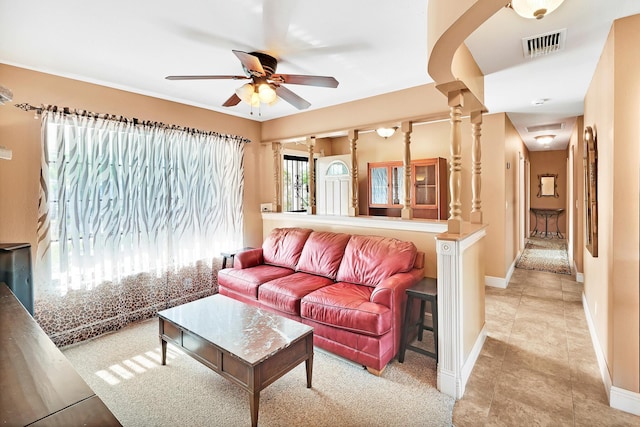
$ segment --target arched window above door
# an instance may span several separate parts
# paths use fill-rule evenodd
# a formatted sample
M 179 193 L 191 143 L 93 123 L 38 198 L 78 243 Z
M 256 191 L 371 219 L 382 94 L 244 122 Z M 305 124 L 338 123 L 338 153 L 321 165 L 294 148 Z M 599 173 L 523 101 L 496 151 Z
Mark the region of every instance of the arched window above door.
M 329 164 L 327 168 L 326 176 L 342 176 L 349 175 L 349 170 L 346 164 L 342 161 L 336 160 Z

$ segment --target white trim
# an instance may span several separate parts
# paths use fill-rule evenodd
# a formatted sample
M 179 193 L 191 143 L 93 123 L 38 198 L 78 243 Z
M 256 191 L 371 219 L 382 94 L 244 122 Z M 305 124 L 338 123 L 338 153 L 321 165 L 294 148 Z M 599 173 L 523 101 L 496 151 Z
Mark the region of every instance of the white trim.
M 477 243 L 486 235 L 486 231 L 482 229 L 459 240 L 443 240 L 440 236 L 436 237 L 436 245 L 438 276 L 437 280 L 438 296 L 438 351 L 437 384 L 438 390 L 456 399 L 462 398 L 471 372 L 476 362 L 486 337 L 484 325 L 476 338 L 474 345 L 469 355 L 465 357 L 464 352 L 463 337 L 464 313 L 462 305 L 464 276 L 464 270 L 462 266 L 462 256 L 466 249 Z
M 610 407 L 629 413 L 636 415 L 640 415 L 640 393 L 633 392 L 612 385 L 612 382 L 607 365 L 605 356 L 601 348 L 596 332 L 592 317 L 588 309 L 588 304 L 584 292 L 582 295 L 582 302 L 592 341 L 596 355 L 600 372 L 609 401 Z
M 262 220 L 292 220 L 300 223 L 338 225 L 352 227 L 360 227 L 384 229 L 392 229 L 421 232 L 436 233 L 444 233 L 448 231 L 447 221 L 427 220 L 414 219 L 412 220 L 406 220 L 398 218 L 359 216 L 355 217 L 327 215 L 311 215 L 304 213 L 283 212 L 281 213 L 262 213 Z
M 437 387 L 440 392 L 457 399 L 456 395 L 457 396 L 461 397 L 463 393 L 461 380 L 456 378 L 455 372 L 438 368 L 437 373 Z
M 573 271 L 575 272 L 576 276 L 576 281 L 580 283 L 584 283 L 584 274 L 579 272 L 578 273 L 576 262 L 575 264 L 575 260 L 574 259 Z
M 612 386 L 610 396 L 610 406 L 615 409 L 617 409 L 636 415 L 640 415 L 640 393 L 632 392 L 618 387 Z
M 467 238 L 466 238 L 460 242 L 460 253 L 464 252 L 466 249 L 473 245 L 477 242 L 482 238 L 486 236 L 487 232 L 486 233 L 486 228 L 483 228 L 483 229 L 476 233 L 475 233 Z
M 486 339 L 487 333 L 485 324 L 480 332 L 472 349 L 469 355 L 463 365 L 462 370 L 462 384 L 466 385 L 467 382 L 471 374 L 472 370 L 476 363 Z
M 506 279 L 504 278 L 497 277 L 491 276 L 485 276 L 485 285 L 488 286 L 497 288 L 506 289 L 508 283 Z
M 506 289 L 515 270 L 516 264 L 521 254 L 520 252 L 515 258 L 508 270 L 505 278 L 490 276 L 485 276 L 485 285 L 488 286 L 502 289 Z
M 606 360 L 598 339 L 592 317 L 588 309 L 588 305 L 584 291 L 582 294 L 582 303 L 589 330 L 601 375 L 607 395 L 607 397 L 610 401 L 610 392 L 612 385 L 612 381 L 607 367 Z

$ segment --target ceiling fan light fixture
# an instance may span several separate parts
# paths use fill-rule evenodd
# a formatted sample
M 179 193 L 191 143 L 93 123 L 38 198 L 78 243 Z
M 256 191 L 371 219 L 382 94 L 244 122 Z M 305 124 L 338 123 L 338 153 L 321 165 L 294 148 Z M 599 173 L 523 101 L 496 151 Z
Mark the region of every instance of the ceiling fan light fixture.
M 270 84 L 266 83 L 261 83 L 258 88 L 258 93 L 260 101 L 267 104 L 271 104 L 277 99 L 277 95 L 274 89 Z
M 562 4 L 564 0 L 512 0 L 510 4 L 512 9 L 521 16 L 528 19 L 541 19 L 548 14 L 553 12 L 555 10 Z
M 397 127 L 381 127 L 376 129 L 376 133 L 381 137 L 385 139 L 389 138 L 390 137 L 394 134 Z
M 252 95 L 256 92 L 252 83 L 247 83 L 243 85 L 236 89 L 236 95 L 243 101 L 249 104 L 251 104 Z

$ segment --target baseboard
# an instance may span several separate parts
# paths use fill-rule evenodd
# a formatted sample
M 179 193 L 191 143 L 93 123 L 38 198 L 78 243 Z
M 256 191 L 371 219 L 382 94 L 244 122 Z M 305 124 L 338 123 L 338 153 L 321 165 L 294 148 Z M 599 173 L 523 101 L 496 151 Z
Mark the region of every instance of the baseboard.
M 512 263 L 508 270 L 505 278 L 498 277 L 492 276 L 485 276 L 485 285 L 488 286 L 497 288 L 506 289 L 515 270 L 515 266 L 519 258 L 519 254 Z
M 449 396 L 453 397 L 454 399 L 458 399 L 462 397 L 463 389 L 461 383 L 461 379 L 456 379 L 455 373 L 450 371 L 446 371 L 438 364 L 437 377 L 437 387 L 440 392 Z
M 618 387 L 612 386 L 610 396 L 610 406 L 615 409 L 621 410 L 636 415 L 640 415 L 640 393 L 632 392 Z
M 486 339 L 487 334 L 485 325 L 480 332 L 469 355 L 467 359 L 464 363 L 462 369 L 462 392 L 466 388 L 466 384 L 476 363 Z
M 575 272 L 576 276 L 576 281 L 580 283 L 584 283 L 584 274 L 579 272 L 578 273 L 577 266 L 574 260 L 573 271 Z
M 496 277 L 490 276 L 485 276 L 485 285 L 488 286 L 497 288 L 506 289 L 508 283 L 505 278 Z
M 584 292 L 582 294 L 582 303 L 592 342 L 595 352 L 600 372 L 609 401 L 610 399 L 610 391 L 612 387 L 612 382 L 606 362 L 606 360 L 597 336 L 594 323 L 588 308 L 588 304 Z

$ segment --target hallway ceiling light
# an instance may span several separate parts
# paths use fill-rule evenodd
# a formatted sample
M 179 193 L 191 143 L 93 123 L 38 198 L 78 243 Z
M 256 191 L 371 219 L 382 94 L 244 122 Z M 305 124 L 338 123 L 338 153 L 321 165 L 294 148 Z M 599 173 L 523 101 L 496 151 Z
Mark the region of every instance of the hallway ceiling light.
M 546 145 L 551 143 L 551 142 L 555 137 L 555 135 L 538 135 L 540 136 L 536 136 L 535 138 L 538 143 Z
M 381 137 L 386 139 L 390 137 L 394 134 L 397 127 L 392 127 L 388 128 L 383 127 L 376 129 L 377 134 Z
M 510 4 L 513 10 L 521 16 L 530 19 L 541 19 L 548 14 L 552 12 L 562 4 L 564 0 L 512 0 Z

